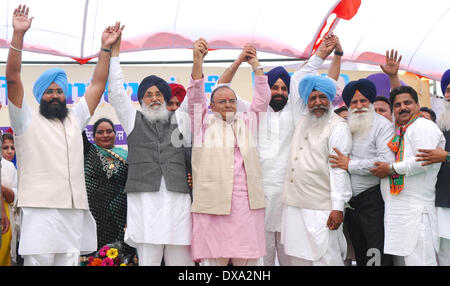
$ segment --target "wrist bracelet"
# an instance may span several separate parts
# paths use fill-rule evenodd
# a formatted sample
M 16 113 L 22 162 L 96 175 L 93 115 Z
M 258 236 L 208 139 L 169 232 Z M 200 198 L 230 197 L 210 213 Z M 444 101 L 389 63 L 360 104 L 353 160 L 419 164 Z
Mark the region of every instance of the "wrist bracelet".
M 259 69 L 263 70 L 263 66 L 260 65 L 254 68 L 252 69 L 255 71 Z
M 23 52 L 21 51 L 23 50 L 16 48 L 10 44 L 9 47 L 14 50 L 19 52 Z
M 391 171 L 393 175 L 398 175 L 398 174 L 395 169 L 393 165 L 394 164 L 393 162 L 390 166 Z
M 334 54 L 334 55 L 343 56 L 344 54 L 344 52 L 342 51 L 336 51 L 335 49 Z
M 450 152 L 448 152 L 446 157 L 446 161 L 449 162 L 450 162 Z
M 106 52 L 111 53 L 112 52 L 111 49 L 101 48 L 101 50 Z

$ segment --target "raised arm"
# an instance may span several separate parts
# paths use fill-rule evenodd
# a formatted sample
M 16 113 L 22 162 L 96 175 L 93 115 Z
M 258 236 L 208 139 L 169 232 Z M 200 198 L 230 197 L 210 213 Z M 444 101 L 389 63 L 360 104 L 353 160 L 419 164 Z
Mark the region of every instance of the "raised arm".
M 221 76 L 218 81 L 218 84 L 228 83 L 232 83 L 231 82 L 236 72 L 240 66 L 243 62 L 248 62 L 249 59 L 256 56 L 256 49 L 251 45 L 248 44 L 244 46 L 244 47 L 238 58 L 233 62 L 231 66 L 227 68 Z
M 266 112 L 271 98 L 271 93 L 268 82 L 267 76 L 264 74 L 263 69 L 260 65 L 256 52 L 256 49 L 252 46 L 245 46 L 244 51 L 248 58 L 248 63 L 252 66 L 255 76 L 255 93 L 252 100 L 249 112 L 250 111 L 258 113 L 261 112 Z
M 388 49 L 386 52 L 386 61 L 385 65 L 380 65 L 380 67 L 385 74 L 388 75 L 390 83 L 390 89 L 392 90 L 393 88 L 401 86 L 401 84 L 398 75 L 399 66 L 402 58 L 401 54 L 398 58 L 398 51 L 396 50 L 391 49 L 390 54 Z
M 116 22 L 115 26 L 110 26 L 106 28 L 103 32 L 101 40 L 102 41 L 98 61 L 95 68 L 91 83 L 88 87 L 85 94 L 85 98 L 89 108 L 90 114 L 93 115 L 96 108 L 99 103 L 104 92 L 107 80 L 111 53 L 111 49 L 114 43 L 118 40 L 121 35 L 124 26 L 120 27 L 120 22 Z
M 112 52 L 110 62 L 108 80 L 108 98 L 109 102 L 113 107 L 118 118 L 126 134 L 129 135 L 134 128 L 136 112 L 136 110 L 132 103 L 132 102 L 125 89 L 124 84 L 125 79 L 122 71 L 120 65 L 120 57 L 119 59 L 121 38 L 120 36 L 119 39 L 113 44 L 112 48 Z
M 327 36 L 322 42 L 317 51 L 311 58 L 307 61 L 292 75 L 290 83 L 290 89 L 288 102 L 285 108 L 290 108 L 293 118 L 294 124 L 296 124 L 299 117 L 302 113 L 307 111 L 306 103 L 301 100 L 298 89 L 299 84 L 302 78 L 307 75 L 312 74 L 316 74 L 318 69 L 322 64 L 324 60 L 328 57 L 335 48 L 335 44 L 329 43 L 333 39 Z
M 8 100 L 21 109 L 24 93 L 23 84 L 21 79 L 22 52 L 24 36 L 26 32 L 31 26 L 33 17 L 28 18 L 29 11 L 29 7 L 19 5 L 19 7 L 14 10 L 12 23 L 13 29 L 13 34 L 8 55 L 5 74 L 6 75 L 7 87 Z
M 332 61 L 329 67 L 327 76 L 337 81 L 339 78 L 341 67 L 341 59 L 343 55 L 343 50 L 338 37 L 334 35 L 329 36 L 334 38 L 333 39 L 329 44 L 335 43 L 334 54 Z
M 203 139 L 203 134 L 206 127 L 206 116 L 208 111 L 204 86 L 203 65 L 204 58 L 208 52 L 208 44 L 205 39 L 201 38 L 193 43 L 193 64 L 191 77 L 187 91 L 186 97 L 188 98 L 188 107 L 191 126 L 192 138 L 194 146 L 201 143 Z

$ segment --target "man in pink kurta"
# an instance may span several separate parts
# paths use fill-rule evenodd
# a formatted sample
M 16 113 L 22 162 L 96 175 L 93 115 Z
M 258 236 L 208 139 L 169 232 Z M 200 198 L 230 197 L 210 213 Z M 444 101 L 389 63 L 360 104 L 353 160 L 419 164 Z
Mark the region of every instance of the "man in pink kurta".
M 255 134 L 260 112 L 266 112 L 270 99 L 270 90 L 265 76 L 256 57 L 256 50 L 251 46 L 246 46 L 242 52 L 248 54 L 248 62 L 253 68 L 255 72 L 255 91 L 250 110 L 243 114 L 236 114 L 236 97 L 233 90 L 227 86 L 216 88 L 211 96 L 211 108 L 214 114 L 208 114 L 202 70 L 203 59 L 207 52 L 207 42 L 201 39 L 194 43 L 194 62 L 192 75 L 187 91 L 189 102 L 189 112 L 193 133 L 193 178 L 194 182 L 192 215 L 193 225 L 191 248 L 191 253 L 193 260 L 200 261 L 202 265 L 227 265 L 230 261 L 234 265 L 261 265 L 261 258 L 266 254 L 264 227 L 264 195 L 261 185 L 260 167 L 256 149 L 248 146 L 254 143 L 252 133 Z M 214 175 L 215 169 L 210 167 L 211 161 L 215 164 L 225 164 L 227 153 L 233 163 L 232 171 L 228 169 L 231 177 L 226 179 L 229 184 L 231 194 L 223 195 L 226 190 L 220 180 L 223 174 Z M 211 148 L 215 151 L 208 151 L 207 141 L 211 138 L 222 136 L 227 130 L 231 130 L 231 148 Z M 200 202 L 202 198 L 206 198 L 210 205 Z M 195 156 L 196 146 L 201 146 L 198 150 L 199 155 Z M 210 135 L 219 126 L 219 131 Z M 200 186 L 204 182 L 209 187 Z M 221 200 L 217 198 L 222 196 L 227 198 Z M 218 168 L 219 172 L 223 173 L 223 169 Z M 225 149 L 235 153 L 230 154 Z M 219 139 L 220 143 L 226 142 Z M 247 137 L 243 135 L 247 131 Z M 232 184 L 228 179 L 232 178 Z

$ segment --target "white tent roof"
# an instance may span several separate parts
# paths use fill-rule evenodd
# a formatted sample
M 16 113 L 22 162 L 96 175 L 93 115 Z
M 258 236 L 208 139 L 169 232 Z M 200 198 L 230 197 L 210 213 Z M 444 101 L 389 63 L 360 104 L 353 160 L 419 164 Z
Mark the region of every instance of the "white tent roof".
M 12 11 L 21 3 L 30 7 L 30 16 L 35 16 L 31 29 L 26 33 L 24 49 L 31 53 L 24 53 L 23 61 L 72 61 L 85 62 L 96 56 L 100 46 L 100 36 L 105 27 L 119 21 L 126 26 L 122 38 L 121 61 L 189 61 L 193 58 L 191 48 L 194 40 L 200 37 L 207 39 L 212 50 L 208 55 L 207 60 L 235 59 L 245 43 L 251 42 L 258 48 L 260 58 L 281 59 L 299 59 L 310 58 L 325 32 L 332 31 L 339 36 L 345 53 L 343 60 L 348 62 L 377 64 L 384 63 L 385 50 L 395 48 L 403 55 L 402 69 L 437 80 L 450 65 L 450 58 L 447 54 L 450 41 L 445 30 L 450 26 L 450 2 L 446 0 L 433 0 L 425 2 L 418 0 L 340 0 L 307 1 L 303 0 L 231 0 L 225 1 L 203 0 L 177 0 L 151 1 L 127 0 L 47 0 L 31 1 L 1 0 L 0 5 L 0 49 L 0 56 L 5 62 L 8 47 L 12 36 Z

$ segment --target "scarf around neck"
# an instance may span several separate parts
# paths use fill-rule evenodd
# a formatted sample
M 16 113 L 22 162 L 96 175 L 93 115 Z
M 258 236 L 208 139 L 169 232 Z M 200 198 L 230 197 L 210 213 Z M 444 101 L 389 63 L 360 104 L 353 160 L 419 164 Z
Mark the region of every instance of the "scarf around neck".
M 404 151 L 404 134 L 406 133 L 406 129 L 416 121 L 419 117 L 424 117 L 422 113 L 418 112 L 412 116 L 408 122 L 404 125 L 399 125 L 396 120 L 395 125 L 395 134 L 392 139 L 388 142 L 388 146 L 395 154 L 396 158 L 395 162 L 399 162 L 403 161 Z M 404 175 L 395 174 L 390 176 L 390 193 L 393 195 L 397 195 L 403 190 L 404 186 Z

